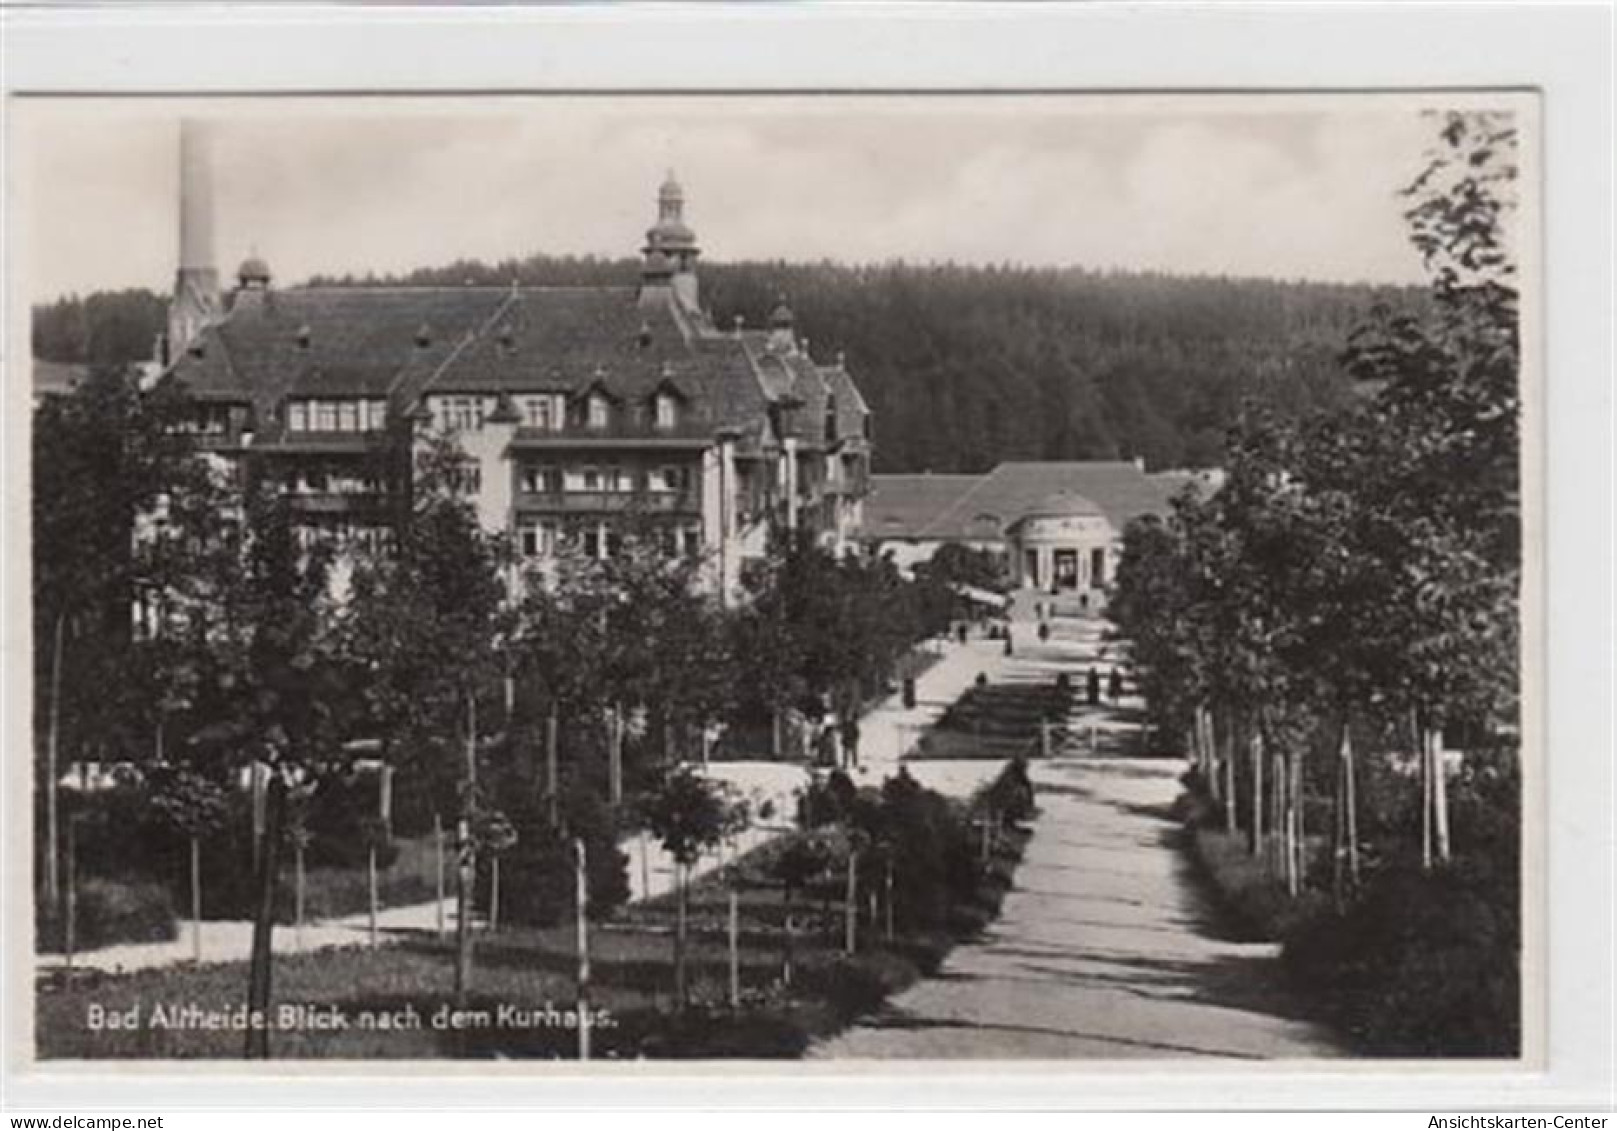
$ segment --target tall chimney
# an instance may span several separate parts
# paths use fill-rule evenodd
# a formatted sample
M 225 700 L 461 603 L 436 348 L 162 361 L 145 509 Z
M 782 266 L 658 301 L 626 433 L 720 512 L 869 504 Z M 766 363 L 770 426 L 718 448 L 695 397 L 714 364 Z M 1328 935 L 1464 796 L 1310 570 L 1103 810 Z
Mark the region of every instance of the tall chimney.
M 189 119 L 182 122 L 180 141 L 181 171 L 180 194 L 180 269 L 214 269 L 214 213 L 211 138 L 204 123 Z
M 175 358 L 191 347 L 206 324 L 219 316 L 222 310 L 218 272 L 214 257 L 214 212 L 211 139 L 204 123 L 188 118 L 180 124 L 180 179 L 179 254 L 174 293 L 169 312 L 169 354 Z

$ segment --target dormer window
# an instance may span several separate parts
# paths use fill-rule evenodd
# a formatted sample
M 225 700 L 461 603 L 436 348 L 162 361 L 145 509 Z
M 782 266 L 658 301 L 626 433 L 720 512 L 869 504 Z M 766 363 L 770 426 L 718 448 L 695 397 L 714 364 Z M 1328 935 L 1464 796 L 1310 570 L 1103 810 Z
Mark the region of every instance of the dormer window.
M 485 407 L 484 398 L 477 396 L 450 396 L 439 399 L 438 408 L 443 427 L 447 430 L 459 432 L 474 432 L 482 429 Z
M 288 401 L 285 410 L 286 427 L 289 432 L 373 432 L 385 430 L 387 423 L 387 403 L 384 399 L 364 398 L 336 400 L 302 399 Z
M 559 397 L 549 394 L 523 396 L 518 403 L 525 427 L 545 431 L 555 431 L 561 426 L 564 406 Z
M 606 397 L 599 393 L 594 393 L 589 398 L 587 404 L 587 424 L 590 429 L 605 430 L 610 424 L 610 406 Z
M 674 397 L 664 391 L 656 396 L 654 402 L 655 425 L 658 430 L 672 430 L 677 424 L 678 407 Z

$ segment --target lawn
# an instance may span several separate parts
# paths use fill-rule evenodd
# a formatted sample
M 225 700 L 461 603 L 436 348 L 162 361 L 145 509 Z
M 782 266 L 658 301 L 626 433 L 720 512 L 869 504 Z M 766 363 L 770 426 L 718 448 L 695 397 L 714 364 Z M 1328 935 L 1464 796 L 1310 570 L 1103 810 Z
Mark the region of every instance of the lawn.
M 761 887 L 740 892 L 739 962 L 743 997 L 739 1009 L 728 1004 L 727 891 L 716 876 L 693 885 L 690 902 L 690 1006 L 676 1010 L 673 991 L 673 907 L 668 898 L 628 910 L 617 921 L 592 927 L 590 1007 L 604 1012 L 592 1037 L 596 1057 L 796 1057 L 816 1038 L 834 1033 L 937 966 L 954 943 L 979 931 L 996 913 L 1029 833 L 1018 830 L 1003 835 L 972 900 L 953 906 L 947 930 L 885 937 L 885 916 L 861 914 L 859 953 L 842 954 L 844 911 L 835 885 L 805 893 L 796 904 L 792 982 L 783 985 L 784 910 L 780 891 Z M 281 957 L 275 963 L 271 1047 L 278 1058 L 576 1057 L 577 958 L 572 927 L 515 929 L 478 933 L 472 990 L 457 1028 L 452 1026 L 453 943 L 425 931 L 376 951 L 360 948 Z M 240 1029 L 201 1027 L 200 1017 L 227 1027 L 245 994 L 247 967 L 236 963 L 44 984 L 37 995 L 37 1047 L 40 1058 L 233 1058 L 242 1054 Z M 112 1027 L 133 1010 L 135 1026 Z

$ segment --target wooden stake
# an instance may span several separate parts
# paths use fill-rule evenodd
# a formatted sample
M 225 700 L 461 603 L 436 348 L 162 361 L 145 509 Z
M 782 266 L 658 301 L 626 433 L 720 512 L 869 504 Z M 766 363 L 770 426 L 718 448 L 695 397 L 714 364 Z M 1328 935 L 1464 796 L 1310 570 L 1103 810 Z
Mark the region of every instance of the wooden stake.
M 65 966 L 70 982 L 74 966 L 76 946 L 77 886 L 76 849 L 76 821 L 70 818 L 67 824 L 66 851 L 66 889 L 64 931 Z
M 688 1002 L 687 972 L 685 959 L 687 926 L 687 871 L 685 863 L 675 861 L 676 908 L 675 957 L 675 983 L 676 1007 L 682 1011 Z
M 266 768 L 263 763 L 254 760 L 250 769 L 250 789 L 252 832 L 252 859 L 255 872 L 259 869 L 263 853 L 263 845 L 266 819 L 267 785 Z
M 374 844 L 368 849 L 367 860 L 368 904 L 368 936 L 370 948 L 374 950 L 378 945 L 378 884 L 377 851 Z
M 489 924 L 488 928 L 491 933 L 499 931 L 500 893 L 500 858 L 497 854 L 490 857 L 490 897 Z
M 1235 737 L 1226 723 L 1223 746 L 1224 755 L 1226 831 L 1232 834 L 1236 833 L 1238 829 L 1236 787 L 1236 764 Z
M 1267 755 L 1270 761 L 1270 777 L 1274 784 L 1266 806 L 1268 824 L 1271 831 L 1282 828 L 1282 788 L 1283 762 L 1278 754 Z M 1283 846 L 1277 837 L 1272 835 L 1266 840 L 1264 860 L 1273 875 L 1281 875 L 1283 870 Z
M 1264 846 L 1263 802 L 1264 798 L 1263 751 L 1260 736 L 1254 732 L 1248 739 L 1248 751 L 1251 770 L 1252 795 L 1250 852 L 1254 856 L 1259 856 Z
M 855 954 L 857 941 L 857 851 L 850 851 L 847 864 L 845 907 L 845 952 L 850 955 Z
M 553 703 L 546 720 L 545 753 L 545 776 L 549 822 L 552 828 L 559 828 L 559 787 L 558 742 L 559 722 L 557 709 Z
M 1433 855 L 1433 829 L 1432 825 L 1433 803 L 1433 792 L 1430 751 L 1426 732 L 1417 726 L 1415 731 L 1420 752 L 1420 772 L 1422 803 L 1422 868 L 1430 871 Z
M 1435 854 L 1439 863 L 1447 863 L 1450 858 L 1450 839 L 1448 815 L 1446 766 L 1443 754 L 1441 728 L 1433 727 L 1428 730 L 1431 755 L 1432 795 Z
M 295 948 L 300 952 L 303 948 L 303 930 L 305 919 L 305 847 L 300 841 L 295 844 Z M 441 916 L 441 900 L 438 912 Z
M 728 894 L 728 936 L 729 958 L 729 1001 L 732 1009 L 739 1009 L 741 997 L 740 988 L 739 939 L 739 919 L 738 894 L 733 887 Z
M 440 815 L 434 812 L 433 821 L 433 831 L 436 861 L 436 934 L 441 941 L 446 935 L 444 906 L 446 898 L 445 883 L 445 855 L 444 834 Z
M 622 804 L 624 792 L 622 755 L 623 729 L 620 710 L 615 706 L 610 711 L 608 719 L 609 751 L 609 796 L 612 806 L 618 806 Z
M 587 858 L 585 845 L 582 839 L 574 839 L 573 844 L 575 860 L 575 886 L 578 1010 L 579 1060 L 589 1061 L 591 1053 L 589 1000 L 591 979 L 587 917 L 588 905 Z
M 894 908 L 893 900 L 894 896 L 894 873 L 892 860 L 890 856 L 886 863 L 885 874 L 885 934 L 888 942 L 894 941 L 895 937 Z
M 456 874 L 457 892 L 456 952 L 454 991 L 456 1006 L 465 1007 L 472 977 L 473 945 L 471 930 L 472 908 L 472 893 L 475 876 L 475 858 L 469 819 L 463 817 L 458 821 L 456 830 L 457 860 Z
M 1350 882 L 1356 887 L 1360 879 L 1360 869 L 1356 801 L 1356 768 L 1350 734 L 1344 727 L 1343 748 L 1344 771 L 1346 778 L 1346 833 Z
M 1292 790 L 1291 805 L 1291 840 L 1294 860 L 1292 870 L 1294 885 L 1292 893 L 1294 897 L 1300 894 L 1307 878 L 1306 832 L 1304 803 L 1306 798 L 1305 762 L 1301 753 L 1293 753 L 1290 777 Z
M 46 765 L 46 896 L 53 910 L 57 907 L 60 899 L 59 852 L 60 848 L 58 793 L 61 678 L 64 626 L 64 615 L 59 613 L 54 622 L 51 673 L 50 710 L 47 736 Z
M 643 898 L 649 899 L 652 895 L 651 887 L 649 855 L 650 851 L 650 840 L 648 834 L 642 830 L 640 837 L 640 853 L 642 886 Z
M 191 904 L 193 924 L 192 935 L 192 957 L 195 964 L 201 965 L 203 952 L 202 933 L 201 868 L 200 845 L 200 838 L 192 835 L 190 842 Z

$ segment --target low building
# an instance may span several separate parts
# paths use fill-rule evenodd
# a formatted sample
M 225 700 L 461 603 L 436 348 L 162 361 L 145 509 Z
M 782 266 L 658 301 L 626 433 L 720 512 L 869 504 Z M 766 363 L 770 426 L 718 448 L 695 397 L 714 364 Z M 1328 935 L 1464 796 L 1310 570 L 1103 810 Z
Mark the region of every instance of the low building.
M 1136 517 L 1167 514 L 1172 497 L 1196 476 L 1186 472 L 1147 474 L 1139 463 L 1119 461 L 1076 461 L 1068 462 L 1004 462 L 985 475 L 873 474 L 859 538 L 906 567 L 929 559 L 943 545 L 961 545 L 1004 555 L 1007 573 L 1016 587 L 1079 597 L 1083 605 L 1100 605 L 1115 573 L 1121 552 L 1122 530 Z

